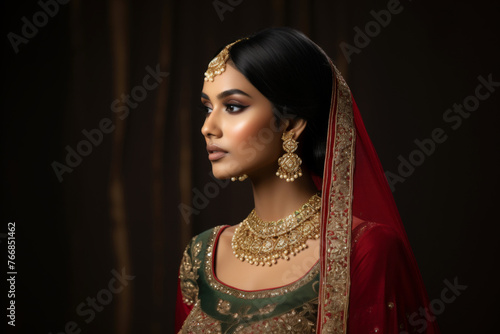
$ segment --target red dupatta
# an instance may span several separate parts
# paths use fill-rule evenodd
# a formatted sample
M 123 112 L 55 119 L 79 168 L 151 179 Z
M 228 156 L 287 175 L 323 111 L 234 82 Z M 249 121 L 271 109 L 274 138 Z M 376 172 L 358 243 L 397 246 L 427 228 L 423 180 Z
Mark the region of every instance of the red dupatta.
M 429 305 L 427 294 L 390 189 L 375 150 L 368 136 L 358 109 L 347 85 L 340 73 L 330 60 L 334 75 L 324 172 L 322 183 L 321 242 L 321 269 L 317 329 L 317 333 L 348 333 L 350 290 L 358 287 L 351 285 L 351 281 L 369 283 L 370 277 L 351 277 L 351 238 L 353 215 L 365 221 L 375 222 L 390 228 L 394 231 L 402 250 L 397 255 L 395 266 L 401 265 L 405 273 L 399 273 L 397 268 L 390 268 L 397 280 L 404 280 L 399 290 L 394 293 L 407 304 L 400 313 L 405 314 L 404 324 L 396 321 L 393 325 L 383 324 L 384 333 L 404 333 L 411 328 L 413 314 L 408 314 L 409 310 L 415 310 L 419 307 L 428 312 L 425 307 Z M 438 333 L 436 322 L 427 321 L 425 325 L 419 328 L 419 332 Z M 377 283 L 372 289 L 384 289 L 384 284 Z M 373 314 L 379 314 L 374 309 Z M 377 327 L 372 332 L 378 332 Z M 383 291 L 378 295 L 385 295 Z M 367 299 L 366 304 L 372 302 Z

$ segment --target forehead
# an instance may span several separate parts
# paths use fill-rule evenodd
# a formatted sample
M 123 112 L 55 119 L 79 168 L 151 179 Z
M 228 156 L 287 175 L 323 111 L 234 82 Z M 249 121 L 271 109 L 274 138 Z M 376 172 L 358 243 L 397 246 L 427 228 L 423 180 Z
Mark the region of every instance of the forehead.
M 212 98 L 218 94 L 225 91 L 234 89 L 238 89 L 243 91 L 253 97 L 259 95 L 263 97 L 261 93 L 250 83 L 246 77 L 233 66 L 228 63 L 223 73 L 218 75 L 214 77 L 214 81 L 205 81 L 203 87 L 202 92 Z

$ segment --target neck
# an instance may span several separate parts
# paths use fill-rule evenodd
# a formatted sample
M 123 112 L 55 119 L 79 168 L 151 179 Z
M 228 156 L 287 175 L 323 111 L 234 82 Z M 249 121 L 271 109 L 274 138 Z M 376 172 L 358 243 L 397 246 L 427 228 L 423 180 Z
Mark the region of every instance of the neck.
M 286 217 L 302 206 L 312 196 L 318 192 L 309 173 L 304 170 L 302 178 L 300 177 L 293 182 L 287 182 L 272 173 L 265 173 L 266 177 L 259 178 L 257 177 L 252 177 L 252 184 L 255 207 L 256 214 L 264 221 L 275 221 Z

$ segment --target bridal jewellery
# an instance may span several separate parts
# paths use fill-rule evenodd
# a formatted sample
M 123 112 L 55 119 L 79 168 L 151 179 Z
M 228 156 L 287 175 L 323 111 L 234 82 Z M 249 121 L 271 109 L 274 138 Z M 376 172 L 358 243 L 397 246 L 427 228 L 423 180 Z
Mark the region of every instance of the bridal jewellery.
M 229 58 L 229 51 L 232 46 L 237 43 L 248 38 L 244 38 L 236 41 L 227 45 L 216 57 L 212 59 L 208 66 L 208 70 L 204 73 L 205 77 L 204 80 L 213 82 L 215 76 L 221 74 L 225 71 L 226 63 Z
M 288 182 L 292 182 L 299 177 L 302 176 L 302 171 L 300 166 L 302 162 L 300 158 L 297 154 L 293 153 L 298 147 L 298 142 L 293 139 L 294 131 L 284 132 L 282 137 L 283 143 L 283 149 L 287 152 L 283 156 L 278 159 L 278 163 L 279 167 L 276 175 Z
M 235 177 L 231 177 L 231 181 L 233 181 L 233 182 L 237 180 L 242 181 L 243 181 L 248 178 L 248 175 L 244 174 L 243 175 Z
M 249 215 L 236 229 L 232 239 L 232 245 L 233 253 L 240 261 L 246 261 L 250 264 L 271 266 L 277 263 L 278 259 L 289 260 L 290 256 L 294 256 L 301 251 L 307 248 L 306 242 L 310 239 L 318 239 L 320 234 L 319 215 L 319 211 L 321 207 L 321 197 L 315 193 L 301 208 L 285 218 L 277 221 L 264 221 L 257 216 L 254 209 Z

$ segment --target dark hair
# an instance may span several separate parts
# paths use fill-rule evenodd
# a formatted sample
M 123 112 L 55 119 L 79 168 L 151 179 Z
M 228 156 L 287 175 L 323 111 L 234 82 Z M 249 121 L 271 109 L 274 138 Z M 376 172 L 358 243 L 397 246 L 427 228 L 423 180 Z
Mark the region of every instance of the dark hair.
M 332 93 L 332 71 L 326 54 L 314 43 L 310 39 L 300 32 L 290 28 L 270 28 L 259 32 L 247 39 L 241 41 L 232 46 L 229 53 L 233 64 L 261 93 L 273 103 L 277 119 L 287 118 L 287 114 L 307 120 L 307 127 L 299 139 L 300 154 L 306 168 L 319 176 L 323 175 L 329 113 Z

